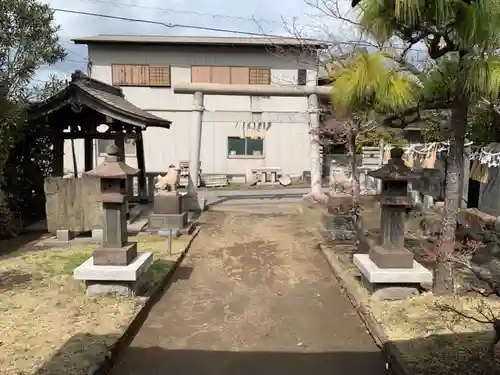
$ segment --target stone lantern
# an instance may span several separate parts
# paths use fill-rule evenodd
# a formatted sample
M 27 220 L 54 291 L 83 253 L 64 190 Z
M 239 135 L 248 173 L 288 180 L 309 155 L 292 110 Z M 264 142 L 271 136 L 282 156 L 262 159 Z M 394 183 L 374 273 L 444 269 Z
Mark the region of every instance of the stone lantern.
M 109 145 L 106 150 L 107 154 L 103 163 L 85 174 L 100 178 L 101 190 L 101 198 L 103 205 L 104 215 L 103 243 L 101 248 L 95 250 L 93 254 L 93 259 L 94 265 L 128 265 L 137 257 L 137 244 L 128 242 L 126 214 L 127 212 L 127 178 L 138 174 L 140 171 L 129 166 L 119 159 L 118 154 L 119 150 L 116 145 Z
M 404 223 L 407 209 L 412 206 L 412 200 L 409 194 L 408 187 L 408 182 L 413 179 L 417 179 L 419 175 L 413 172 L 407 167 L 402 159 L 403 151 L 401 148 L 393 148 L 390 155 L 391 157 L 387 164 L 383 166 L 379 169 L 368 173 L 371 177 L 382 180 L 382 190 L 380 195 L 381 217 L 380 221 L 381 225 L 378 244 L 371 249 L 370 258 L 379 268 L 413 268 L 413 253 L 404 248 Z
M 104 162 L 86 174 L 100 178 L 101 188 L 101 196 L 104 212 L 104 218 L 103 241 L 102 246 L 94 250 L 92 257 L 75 269 L 74 274 L 74 279 L 85 281 L 87 294 L 92 295 L 105 295 L 109 294 L 132 295 L 136 292 L 140 277 L 147 269 L 152 261 L 152 252 L 137 253 L 137 243 L 128 241 L 126 216 L 127 200 L 127 177 L 135 175 L 140 171 L 125 164 L 118 156 L 119 149 L 114 145 L 107 147 L 107 153 Z
M 409 193 L 408 182 L 420 178 L 420 174 L 414 172 L 406 165 L 402 159 L 404 152 L 402 148 L 392 148 L 389 162 L 377 170 L 368 173 L 371 177 L 382 180 L 382 190 L 380 195 L 381 217 L 380 223 L 381 227 L 377 243 L 370 244 L 369 254 L 354 254 L 354 263 L 359 269 L 365 282 L 375 292 L 374 284 L 408 286 L 412 286 L 412 293 L 416 291 L 416 284 L 432 282 L 432 273 L 415 261 L 413 253 L 404 247 L 404 225 L 407 209 L 412 206 L 412 199 Z

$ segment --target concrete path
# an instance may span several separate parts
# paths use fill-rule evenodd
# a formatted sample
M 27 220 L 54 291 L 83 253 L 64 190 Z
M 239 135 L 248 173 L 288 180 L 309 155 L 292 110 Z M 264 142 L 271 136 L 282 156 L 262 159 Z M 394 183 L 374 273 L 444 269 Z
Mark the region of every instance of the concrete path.
M 354 310 L 341 291 L 322 255 L 314 247 L 315 239 L 299 215 L 250 215 L 241 213 L 209 212 L 202 216 L 205 227 L 196 239 L 182 266 L 178 269 L 175 282 L 156 305 L 139 333 L 112 371 L 112 375 L 300 375 L 327 375 L 385 374 L 385 366 L 380 353 Z

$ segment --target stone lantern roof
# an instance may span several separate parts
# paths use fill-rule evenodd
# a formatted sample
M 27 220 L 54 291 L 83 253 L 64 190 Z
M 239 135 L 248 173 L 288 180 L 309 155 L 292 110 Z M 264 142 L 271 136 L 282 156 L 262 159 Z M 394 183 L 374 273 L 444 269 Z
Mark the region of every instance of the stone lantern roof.
M 397 147 L 390 150 L 390 158 L 387 164 L 376 170 L 368 172 L 367 174 L 372 177 L 384 181 L 406 181 L 413 180 L 421 178 L 421 175 L 412 171 L 412 169 L 407 166 L 402 159 L 404 152 L 402 148 Z
M 114 179 L 127 179 L 128 176 L 133 176 L 139 174 L 139 169 L 134 168 L 128 165 L 123 161 L 119 160 L 118 154 L 119 150 L 116 145 L 112 144 L 106 148 L 106 156 L 103 162 L 91 171 L 85 172 L 85 174 L 92 176 L 101 178 Z

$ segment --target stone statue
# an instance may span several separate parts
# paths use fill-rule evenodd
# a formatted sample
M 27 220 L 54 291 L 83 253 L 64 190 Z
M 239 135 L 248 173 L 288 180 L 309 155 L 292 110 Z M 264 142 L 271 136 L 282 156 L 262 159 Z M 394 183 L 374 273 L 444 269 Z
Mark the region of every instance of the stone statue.
M 177 193 L 177 190 L 179 186 L 180 170 L 173 165 L 170 165 L 167 173 L 165 176 L 157 175 L 157 181 L 155 187 L 160 193 L 163 192 Z
M 340 168 L 332 172 L 331 177 L 332 178 L 331 183 L 331 190 L 337 193 L 347 193 L 351 191 L 353 186 L 353 182 L 351 178 L 346 174 L 345 168 Z

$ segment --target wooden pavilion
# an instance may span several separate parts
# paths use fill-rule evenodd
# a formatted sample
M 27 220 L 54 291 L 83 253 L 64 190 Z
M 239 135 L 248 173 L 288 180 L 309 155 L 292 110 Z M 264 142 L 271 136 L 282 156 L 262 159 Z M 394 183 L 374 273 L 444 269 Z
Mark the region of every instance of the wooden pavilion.
M 64 139 L 84 139 L 84 171 L 93 170 L 94 164 L 94 139 L 112 139 L 119 148 L 120 155 L 124 161 L 125 137 L 134 139 L 137 152 L 137 165 L 139 170 L 138 183 L 140 200 L 147 200 L 148 196 L 146 192 L 146 175 L 143 133 L 150 126 L 169 129 L 171 122 L 154 115 L 137 107 L 125 99 L 122 89 L 91 78 L 80 71 L 76 71 L 72 74 L 70 83 L 63 89 L 51 97 L 30 107 L 28 114 L 28 121 L 46 125 L 54 140 L 54 151 L 53 177 L 63 177 L 64 145 Z M 101 125 L 107 125 L 108 129 L 101 133 L 97 128 Z

